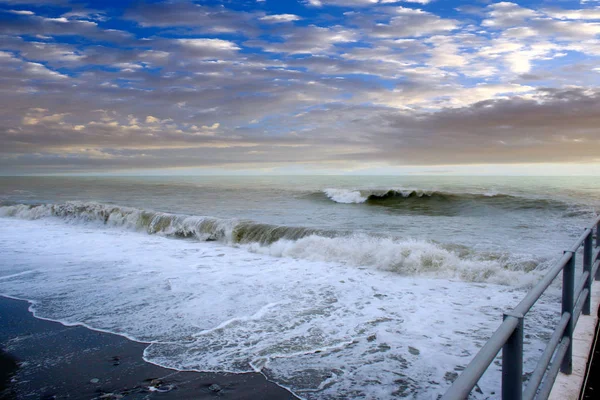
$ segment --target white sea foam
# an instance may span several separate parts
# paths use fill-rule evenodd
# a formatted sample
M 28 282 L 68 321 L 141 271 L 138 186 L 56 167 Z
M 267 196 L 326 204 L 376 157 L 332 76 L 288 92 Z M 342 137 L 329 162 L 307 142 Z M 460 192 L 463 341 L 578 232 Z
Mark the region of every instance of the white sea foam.
M 348 204 L 355 203 L 364 203 L 368 198 L 368 196 L 363 196 L 360 191 L 356 190 L 342 189 L 336 189 L 332 188 L 330 189 L 325 189 L 324 192 L 329 198 L 335 202 Z
M 518 254 L 480 254 L 460 248 L 462 254 L 427 240 L 403 239 L 365 234 L 337 234 L 332 237 L 316 234 L 314 230 L 298 227 L 282 227 L 232 219 L 222 219 L 200 216 L 189 216 L 139 210 L 132 208 L 89 202 L 68 202 L 63 204 L 34 206 L 18 205 L 0 208 L 0 215 L 29 219 L 56 217 L 68 222 L 111 226 L 161 235 L 191 237 L 201 240 L 217 240 L 230 246 L 242 246 L 249 251 L 270 256 L 343 263 L 350 266 L 365 267 L 389 271 L 404 275 L 433 277 L 447 279 L 458 279 L 470 282 L 486 282 L 527 287 L 538 280 L 545 264 L 535 269 L 523 267 L 529 264 L 537 265 L 541 260 Z
M 529 287 L 540 279 L 542 271 L 523 271 L 523 260 L 517 256 L 497 255 L 491 259 L 480 258 L 475 254 L 461 257 L 455 252 L 428 241 L 411 239 L 405 240 L 377 237 L 361 234 L 330 238 L 313 235 L 293 241 L 281 240 L 269 245 L 262 245 L 258 242 L 243 246 L 253 252 L 279 257 L 288 257 L 313 261 L 338 262 L 357 267 L 372 267 L 405 275 L 447 279 L 457 279 L 469 282 L 488 282 L 498 284 Z
M 68 224 L 52 218 L 33 221 L 0 218 L 0 275 L 14 274 L 0 281 L 0 292 L 15 297 L 36 300 L 35 311 L 38 316 L 73 324 L 79 323 L 153 343 L 145 350 L 145 357 L 155 363 L 180 369 L 241 372 L 258 371 L 304 398 L 310 399 L 407 397 L 412 398 L 435 398 L 449 386 L 452 375 L 468 362 L 501 321 L 502 311 L 520 300 L 525 293 L 513 287 L 408 277 L 372 268 L 351 268 L 338 262 L 327 262 L 322 249 L 315 261 L 253 253 L 219 243 L 173 240 L 164 237 L 102 227 L 91 229 L 86 224 Z M 528 315 L 525 371 L 531 371 L 543 340 L 549 336 L 549 324 L 560 314 L 556 299 L 548 298 Z M 479 383 L 483 394 L 474 394 L 475 399 L 493 397 L 492 392 L 498 393 L 500 368 L 494 363 Z M 318 238 L 307 237 L 304 249 L 286 250 L 287 242 L 254 250 L 262 252 L 307 251 L 312 246 L 325 246 Z M 405 255 L 406 260 L 437 250 L 425 244 L 412 243 L 419 255 Z M 403 252 L 378 256 L 374 250 L 369 257 L 394 257 Z M 329 248 L 341 245 L 333 240 Z

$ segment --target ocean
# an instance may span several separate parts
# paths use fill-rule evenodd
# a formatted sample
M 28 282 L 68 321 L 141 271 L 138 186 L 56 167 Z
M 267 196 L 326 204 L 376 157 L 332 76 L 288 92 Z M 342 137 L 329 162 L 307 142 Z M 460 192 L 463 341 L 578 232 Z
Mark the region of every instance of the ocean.
M 600 181 L 594 177 L 313 176 L 245 176 L 71 177 L 0 177 L 0 295 L 30 300 L 38 317 L 115 333 L 149 344 L 145 352 L 146 361 L 181 370 L 263 373 L 267 378 L 305 399 L 390 398 L 434 399 L 444 392 L 500 323 L 503 311 L 516 304 L 600 212 Z M 560 313 L 560 283 L 555 283 L 526 318 L 525 371 L 532 371 Z M 497 398 L 500 386 L 500 364 L 495 361 L 479 383 L 474 398 Z

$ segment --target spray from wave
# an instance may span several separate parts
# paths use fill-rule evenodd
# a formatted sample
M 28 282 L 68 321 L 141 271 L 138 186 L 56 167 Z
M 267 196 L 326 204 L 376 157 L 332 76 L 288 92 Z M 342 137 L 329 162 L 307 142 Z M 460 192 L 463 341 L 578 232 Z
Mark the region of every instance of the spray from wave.
M 369 267 L 391 271 L 404 275 L 429 277 L 525 286 L 530 285 L 539 277 L 538 270 L 545 268 L 544 260 L 519 257 L 515 255 L 477 253 L 467 248 L 440 244 L 423 240 L 405 239 L 356 233 L 326 231 L 302 227 L 279 226 L 238 219 L 224 219 L 202 216 L 179 215 L 90 202 L 68 202 L 60 204 L 28 205 L 15 205 L 0 207 L 0 216 L 33 219 L 56 217 L 71 223 L 94 223 L 154 234 L 183 238 L 191 238 L 202 241 L 218 241 L 231 246 L 242 247 L 252 252 L 279 257 L 287 257 L 318 261 L 336 262 L 358 267 Z

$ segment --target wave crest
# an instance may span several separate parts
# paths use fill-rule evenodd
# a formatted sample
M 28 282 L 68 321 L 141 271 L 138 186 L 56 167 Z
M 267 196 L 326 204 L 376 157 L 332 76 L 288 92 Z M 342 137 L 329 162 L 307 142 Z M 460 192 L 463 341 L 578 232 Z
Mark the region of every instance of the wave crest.
M 356 203 L 365 203 L 374 205 L 395 206 L 418 204 L 426 204 L 431 207 L 446 211 L 450 207 L 464 205 L 485 205 L 511 209 L 553 209 L 561 211 L 569 211 L 572 206 L 562 201 L 543 198 L 534 198 L 494 192 L 452 192 L 437 190 L 428 190 L 407 188 L 378 190 L 374 189 L 365 190 L 351 189 L 338 189 L 330 188 L 322 191 L 329 199 L 337 203 L 347 204 Z
M 364 234 L 350 234 L 342 232 L 331 232 L 302 227 L 292 227 L 263 224 L 245 220 L 171 214 L 91 202 L 68 202 L 61 204 L 33 205 L 16 205 L 0 207 L 0 216 L 28 219 L 55 217 L 74 223 L 95 223 L 155 234 L 209 241 L 217 241 L 234 246 L 241 246 L 252 252 L 279 257 L 287 257 L 326 262 L 336 262 L 358 267 L 369 267 L 395 272 L 403 275 L 420 276 L 489 283 L 529 285 L 538 277 L 537 270 L 544 268 L 542 260 L 523 259 L 505 254 L 479 254 L 463 247 L 454 248 L 423 240 L 402 239 Z
M 56 217 L 73 222 L 93 222 L 140 231 L 144 231 L 149 234 L 160 234 L 186 238 L 191 237 L 204 241 L 219 241 L 232 244 L 240 244 L 254 242 L 265 244 L 269 244 L 281 239 L 296 240 L 305 236 L 318 233 L 327 236 L 327 232 L 301 227 L 290 227 L 256 223 L 251 221 L 235 219 L 224 219 L 205 216 L 191 216 L 149 211 L 132 208 L 92 202 L 68 202 L 60 204 L 26 205 L 16 205 L 0 207 L 0 216 L 7 216 L 28 219 L 37 219 L 49 217 Z

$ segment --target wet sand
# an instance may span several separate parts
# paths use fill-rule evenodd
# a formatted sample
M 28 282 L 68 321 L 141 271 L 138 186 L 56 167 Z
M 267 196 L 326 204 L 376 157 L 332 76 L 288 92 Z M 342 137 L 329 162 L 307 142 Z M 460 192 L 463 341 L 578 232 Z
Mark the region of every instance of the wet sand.
M 66 327 L 59 323 L 34 318 L 28 310 L 27 302 L 0 297 L 0 399 L 201 399 L 298 399 L 288 391 L 266 380 L 264 376 L 256 373 L 242 374 L 182 372 L 163 368 L 146 362 L 141 358 L 146 344 L 131 341 L 121 336 L 94 331 L 83 327 Z

